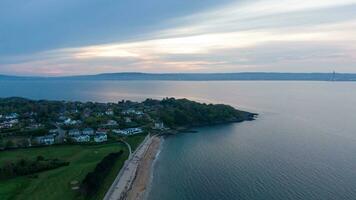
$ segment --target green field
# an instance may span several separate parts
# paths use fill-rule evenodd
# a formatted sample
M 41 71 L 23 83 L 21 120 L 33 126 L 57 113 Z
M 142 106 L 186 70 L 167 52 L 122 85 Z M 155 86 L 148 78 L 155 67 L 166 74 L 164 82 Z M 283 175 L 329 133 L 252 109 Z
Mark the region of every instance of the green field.
M 103 184 L 97 196 L 91 198 L 94 199 L 101 199 L 115 178 L 119 170 L 122 166 L 128 155 L 128 152 L 125 146 L 120 143 L 110 143 L 112 144 L 92 145 L 69 145 L 57 146 L 38 148 L 24 149 L 0 152 L 0 165 L 7 161 L 18 160 L 16 159 L 25 158 L 34 159 L 40 155 L 46 158 L 56 158 L 70 162 L 71 165 L 39 173 L 38 172 L 38 177 L 19 177 L 0 182 L 0 200 L 15 199 L 24 199 L 28 200 L 35 199 L 37 200 L 82 199 L 77 190 L 73 190 L 72 187 L 77 186 L 84 178 L 86 174 L 94 169 L 97 163 L 101 161 L 105 156 L 112 152 L 117 152 L 124 149 L 124 154 L 116 163 L 112 171 Z M 140 139 L 134 138 L 135 144 Z

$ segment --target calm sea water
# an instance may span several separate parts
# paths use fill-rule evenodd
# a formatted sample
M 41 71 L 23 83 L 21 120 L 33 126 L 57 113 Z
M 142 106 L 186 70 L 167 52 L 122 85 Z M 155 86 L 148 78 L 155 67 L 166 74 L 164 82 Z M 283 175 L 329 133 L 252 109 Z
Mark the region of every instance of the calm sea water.
M 238 108 L 259 113 L 259 117 L 256 121 L 219 126 L 200 128 L 198 133 L 183 134 L 166 138 L 155 167 L 151 190 L 148 196 L 148 200 L 229 200 L 233 199 L 254 200 L 276 199 L 281 200 L 297 199 L 310 200 L 318 199 L 323 200 L 356 199 L 356 83 L 320 82 L 171 82 L 103 81 L 99 82 L 87 81 L 39 81 L 35 82 L 17 81 L 0 81 L 0 97 L 19 96 L 37 99 L 57 99 L 107 102 L 123 99 L 142 100 L 148 97 L 159 98 L 170 96 L 183 97 L 205 102 L 230 104 Z

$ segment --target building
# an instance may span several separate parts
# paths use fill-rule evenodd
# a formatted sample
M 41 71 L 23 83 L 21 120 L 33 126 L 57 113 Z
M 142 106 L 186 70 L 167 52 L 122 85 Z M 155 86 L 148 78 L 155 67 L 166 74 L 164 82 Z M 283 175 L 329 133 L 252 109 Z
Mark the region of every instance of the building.
M 51 129 L 50 131 L 49 129 L 49 134 L 56 135 L 60 134 L 59 133 L 59 129 Z
M 107 130 L 105 129 L 98 129 L 96 133 L 98 135 L 103 134 L 107 134 Z
M 94 137 L 94 141 L 98 143 L 107 141 L 107 134 L 99 133 L 101 134 L 96 134 Z
M 114 115 L 114 113 L 112 109 L 108 109 L 105 113 L 107 115 Z
M 75 142 L 80 142 L 78 143 L 85 142 L 89 142 L 90 140 L 90 136 L 88 135 L 80 135 L 71 137 Z
M 14 119 L 6 121 L 5 121 L 1 123 L 0 124 L 0 129 L 12 128 L 12 127 L 18 123 L 19 123 L 18 119 Z
M 7 119 L 9 120 L 16 119 L 20 116 L 16 113 L 12 113 L 7 115 L 6 114 L 5 119 Z
M 39 123 L 32 123 L 34 124 L 31 124 L 25 128 L 29 129 L 37 129 L 42 127 L 43 125 Z
M 117 121 L 113 120 L 109 120 L 106 125 L 107 126 L 117 126 L 118 125 Z
M 130 109 L 123 111 L 122 114 L 129 115 L 130 114 L 141 115 L 145 114 L 141 111 L 138 111 L 134 109 Z
M 82 122 L 79 120 L 73 120 L 69 118 L 65 120 L 64 123 L 66 125 L 74 125 L 79 124 Z
M 165 129 L 165 127 L 163 122 L 155 122 L 154 127 L 154 129 L 159 129 L 160 130 Z
M 69 129 L 68 136 L 71 137 L 80 136 L 81 134 L 81 132 L 77 129 L 71 129 L 70 131 Z
M 125 117 L 125 122 L 127 123 L 131 123 L 132 121 L 130 117 Z
M 117 129 L 113 130 L 113 134 L 114 133 L 122 135 L 133 135 L 138 134 L 143 132 L 142 128 L 130 128 L 126 129 L 122 129 L 124 130 Z
M 85 128 L 84 130 L 83 128 L 82 134 L 85 135 L 90 135 L 88 136 L 94 135 L 95 131 L 91 128 Z
M 35 138 L 35 140 L 39 143 L 37 144 L 46 145 L 50 145 L 54 144 L 55 139 L 53 135 L 47 135 L 45 136 L 40 136 Z

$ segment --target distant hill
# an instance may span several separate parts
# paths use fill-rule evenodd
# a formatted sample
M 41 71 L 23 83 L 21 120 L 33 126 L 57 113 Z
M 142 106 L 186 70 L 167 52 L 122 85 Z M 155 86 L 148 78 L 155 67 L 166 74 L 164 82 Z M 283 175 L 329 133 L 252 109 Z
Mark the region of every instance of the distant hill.
M 0 80 L 27 80 L 38 79 L 42 79 L 42 77 L 32 77 L 18 76 L 2 75 L 0 73 Z
M 277 73 L 257 72 L 235 73 L 164 73 L 160 74 L 150 73 L 139 73 L 134 72 L 130 73 L 112 73 L 93 75 L 74 76 L 45 78 L 46 77 L 16 77 L 10 76 L 0 75 L 0 80 L 33 80 L 37 79 L 56 80 L 149 80 L 188 81 L 220 81 L 227 80 L 254 81 L 265 80 L 270 81 L 274 80 L 283 81 L 293 80 L 298 81 L 356 81 L 356 74 L 342 73 Z

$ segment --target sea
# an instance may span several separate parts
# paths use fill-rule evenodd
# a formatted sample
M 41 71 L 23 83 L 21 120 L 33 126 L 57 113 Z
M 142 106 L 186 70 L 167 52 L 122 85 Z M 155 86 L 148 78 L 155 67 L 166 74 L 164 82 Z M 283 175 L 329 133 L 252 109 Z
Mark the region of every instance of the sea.
M 186 98 L 200 102 L 229 104 L 239 109 L 259 113 L 257 120 L 247 122 L 197 128 L 195 133 L 185 133 L 165 138 L 159 155 L 154 165 L 153 176 L 147 196 L 147 200 L 317 200 L 356 200 L 356 82 L 252 81 L 85 81 L 39 80 L 37 81 L 0 81 L 0 97 L 9 97 L 16 96 L 34 99 L 68 100 L 110 102 L 116 102 L 123 99 L 140 101 L 149 98 L 160 99 L 167 97 Z

